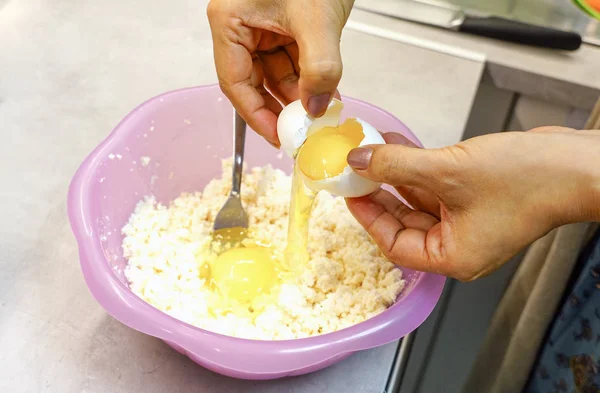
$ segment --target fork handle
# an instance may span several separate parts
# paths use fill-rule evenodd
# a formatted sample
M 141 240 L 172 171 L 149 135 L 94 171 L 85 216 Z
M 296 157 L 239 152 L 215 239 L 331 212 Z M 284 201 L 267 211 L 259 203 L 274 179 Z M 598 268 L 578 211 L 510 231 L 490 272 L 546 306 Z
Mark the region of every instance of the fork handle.
M 246 123 L 236 110 L 235 112 L 234 119 L 234 157 L 232 179 L 232 194 L 240 195 L 243 169 L 244 152 L 246 129 Z

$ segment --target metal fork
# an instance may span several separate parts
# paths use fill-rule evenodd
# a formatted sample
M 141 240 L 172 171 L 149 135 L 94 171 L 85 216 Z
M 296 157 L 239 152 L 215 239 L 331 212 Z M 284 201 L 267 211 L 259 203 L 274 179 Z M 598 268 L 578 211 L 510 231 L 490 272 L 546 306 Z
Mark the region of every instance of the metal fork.
M 246 130 L 246 123 L 236 110 L 234 118 L 234 157 L 232 173 L 232 188 L 229 197 L 217 215 L 214 222 L 213 229 L 213 233 L 214 237 L 224 243 L 238 243 L 245 237 L 248 226 L 248 217 L 246 212 L 243 207 L 241 200 L 241 185 L 243 169 L 244 150 Z

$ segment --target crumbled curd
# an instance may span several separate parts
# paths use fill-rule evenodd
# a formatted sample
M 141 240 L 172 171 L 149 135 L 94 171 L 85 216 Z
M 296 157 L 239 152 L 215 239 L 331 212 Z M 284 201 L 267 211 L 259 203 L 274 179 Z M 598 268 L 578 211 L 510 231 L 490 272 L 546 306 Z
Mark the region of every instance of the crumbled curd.
M 223 301 L 222 295 L 212 287 L 201 270 L 215 261 L 217 257 L 211 235 L 213 220 L 226 199 L 230 188 L 231 160 L 224 162 L 222 178 L 211 181 L 201 193 L 183 194 L 165 207 L 150 196 L 139 202 L 124 229 L 123 251 L 128 263 L 125 273 L 133 292 L 160 310 L 190 324 L 222 334 L 251 339 L 276 340 L 301 338 L 335 331 L 361 322 L 380 313 L 392 304 L 404 286 L 401 271 L 385 258 L 363 229 L 349 213 L 342 198 L 335 198 L 324 192 L 318 195 L 311 218 L 308 244 L 309 262 L 296 274 L 283 281 L 268 293 L 258 296 L 248 304 L 233 304 Z M 243 178 L 242 198 L 250 220 L 249 242 L 269 246 L 282 256 L 286 243 L 291 185 L 291 178 L 281 171 L 265 167 L 254 169 Z

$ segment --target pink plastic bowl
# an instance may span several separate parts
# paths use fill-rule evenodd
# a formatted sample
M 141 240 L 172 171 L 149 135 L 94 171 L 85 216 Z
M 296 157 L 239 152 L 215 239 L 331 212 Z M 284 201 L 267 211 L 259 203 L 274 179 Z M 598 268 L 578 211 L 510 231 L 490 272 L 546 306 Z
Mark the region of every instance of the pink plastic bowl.
M 143 197 L 152 193 L 161 202 L 168 203 L 181 193 L 200 190 L 212 179 L 221 174 L 221 160 L 232 155 L 232 107 L 216 85 L 211 85 L 170 92 L 151 99 L 132 111 L 84 161 L 73 178 L 68 195 L 68 209 L 71 225 L 79 247 L 80 262 L 85 279 L 93 295 L 109 314 L 126 325 L 143 333 L 160 338 L 198 364 L 221 374 L 244 379 L 271 379 L 308 373 L 328 366 L 358 351 L 380 346 L 399 339 L 417 328 L 430 314 L 439 298 L 444 284 L 444 277 L 403 269 L 408 284 L 393 306 L 383 313 L 363 323 L 332 333 L 304 339 L 281 341 L 258 341 L 234 338 L 207 331 L 182 322 L 156 309 L 131 292 L 123 273 L 126 261 L 123 257 L 121 228 L 126 223 L 136 204 Z M 361 118 L 381 130 L 400 132 L 418 144 L 416 137 L 394 116 L 369 104 L 345 97 L 344 113 Z M 292 162 L 251 131 L 247 137 L 245 168 L 269 164 L 290 173 Z M 150 157 L 149 163 L 141 157 Z

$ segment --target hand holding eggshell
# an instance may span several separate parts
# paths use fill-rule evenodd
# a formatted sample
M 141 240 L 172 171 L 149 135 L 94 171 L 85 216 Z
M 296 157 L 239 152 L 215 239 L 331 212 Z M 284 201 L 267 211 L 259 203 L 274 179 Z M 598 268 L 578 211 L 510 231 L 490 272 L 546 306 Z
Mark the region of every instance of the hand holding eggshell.
M 340 37 L 355 0 L 324 0 L 316 2 L 307 2 L 299 0 L 210 0 L 207 11 L 213 38 L 213 48 L 216 68 L 221 88 L 248 125 L 272 144 L 280 145 L 276 134 L 277 116 L 285 105 L 301 98 L 304 107 L 315 117 L 324 113 L 330 100 L 337 95 L 337 87 L 342 74 L 342 60 L 340 52 Z

